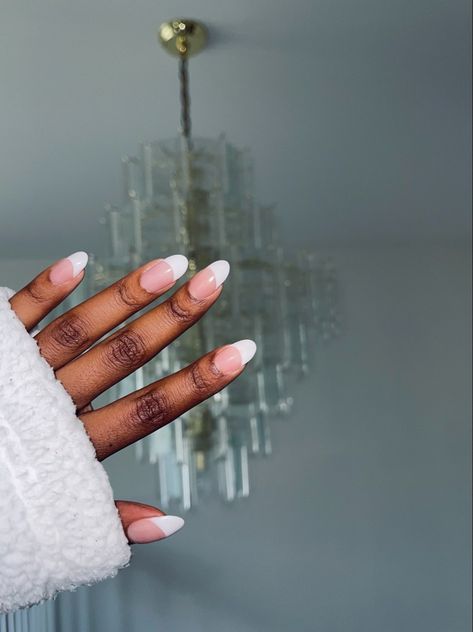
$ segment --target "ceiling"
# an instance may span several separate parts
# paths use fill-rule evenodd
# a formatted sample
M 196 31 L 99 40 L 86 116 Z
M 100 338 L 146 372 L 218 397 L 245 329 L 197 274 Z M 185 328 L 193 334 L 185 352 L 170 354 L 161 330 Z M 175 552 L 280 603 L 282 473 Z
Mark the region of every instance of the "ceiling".
M 252 148 L 256 171 L 256 193 L 261 202 L 276 202 L 287 242 L 320 245 L 378 242 L 457 240 L 468 239 L 470 206 L 470 2 L 462 0 L 295 0 L 285 2 L 265 0 L 184 0 L 180 2 L 141 0 L 21 1 L 3 0 L 0 30 L 0 77 L 3 90 L 0 107 L 0 258 L 61 256 L 78 249 L 100 251 L 103 238 L 98 222 L 104 202 L 120 199 L 120 157 L 135 151 L 140 141 L 173 136 L 178 122 L 176 63 L 157 47 L 155 31 L 160 22 L 180 14 L 204 20 L 210 26 L 211 46 L 190 64 L 194 134 L 216 136 L 223 130 L 234 143 Z

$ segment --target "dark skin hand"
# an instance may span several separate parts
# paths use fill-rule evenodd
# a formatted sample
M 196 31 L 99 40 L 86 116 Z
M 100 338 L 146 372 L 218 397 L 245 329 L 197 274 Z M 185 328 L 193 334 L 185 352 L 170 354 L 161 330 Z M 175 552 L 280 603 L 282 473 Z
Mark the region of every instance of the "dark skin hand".
M 169 423 L 191 408 L 221 390 L 240 374 L 249 358 L 248 341 L 215 349 L 181 370 L 95 411 L 90 404 L 96 397 L 147 362 L 200 319 L 217 300 L 222 291 L 222 282 L 228 273 L 228 263 L 217 262 L 198 273 L 167 299 L 93 346 L 103 336 L 154 301 L 174 285 L 176 275 L 165 259 L 149 262 L 54 320 L 35 335 L 41 354 L 50 365 L 77 407 L 77 412 L 95 448 L 98 460 L 102 460 Z M 11 306 L 28 330 L 33 329 L 51 310 L 62 302 L 82 281 L 85 272 L 69 263 L 70 257 L 50 266 L 10 299 Z M 171 534 L 157 530 L 154 538 L 146 529 L 147 518 L 158 518 L 165 515 L 160 509 L 139 503 L 119 500 L 116 504 L 126 533 L 130 541 L 146 542 Z

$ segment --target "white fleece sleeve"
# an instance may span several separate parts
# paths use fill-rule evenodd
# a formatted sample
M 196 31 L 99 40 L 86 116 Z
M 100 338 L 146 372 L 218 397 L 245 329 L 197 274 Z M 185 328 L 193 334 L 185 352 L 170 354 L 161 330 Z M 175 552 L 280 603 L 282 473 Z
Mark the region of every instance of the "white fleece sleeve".
M 129 563 L 130 549 L 119 518 L 106 472 L 96 458 L 93 446 L 81 422 L 76 416 L 72 400 L 39 352 L 38 346 L 11 309 L 8 298 L 14 293 L 7 288 L 0 288 L 0 614 L 30 605 L 51 597 L 58 591 L 73 589 L 82 584 L 91 584 L 116 574 L 118 569 Z

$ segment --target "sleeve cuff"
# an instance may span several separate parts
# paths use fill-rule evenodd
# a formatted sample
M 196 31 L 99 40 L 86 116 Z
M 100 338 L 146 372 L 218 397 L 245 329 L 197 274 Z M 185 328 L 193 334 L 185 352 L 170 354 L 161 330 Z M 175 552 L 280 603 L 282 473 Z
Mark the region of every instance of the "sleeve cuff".
M 14 291 L 0 287 L 0 614 L 31 605 L 53 596 L 59 591 L 72 590 L 83 584 L 91 584 L 116 575 L 117 571 L 128 564 L 131 555 L 115 504 L 107 474 L 96 458 L 94 448 L 81 421 L 77 418 L 74 403 L 47 363 L 40 354 L 37 344 L 14 313 L 8 300 Z

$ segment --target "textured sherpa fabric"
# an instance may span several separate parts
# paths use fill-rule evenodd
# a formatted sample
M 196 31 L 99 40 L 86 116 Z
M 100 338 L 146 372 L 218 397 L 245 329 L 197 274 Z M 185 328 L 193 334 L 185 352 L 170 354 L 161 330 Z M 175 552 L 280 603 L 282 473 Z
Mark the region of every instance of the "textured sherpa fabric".
M 93 446 L 81 422 L 76 416 L 73 402 L 40 353 L 36 343 L 13 312 L 8 301 L 13 292 L 6 288 L 0 288 L 0 612 L 8 612 L 49 598 L 59 591 L 73 589 L 82 584 L 91 584 L 116 574 L 117 570 L 129 562 L 130 550 L 119 518 L 106 472 L 96 459 Z

